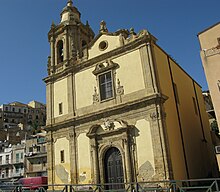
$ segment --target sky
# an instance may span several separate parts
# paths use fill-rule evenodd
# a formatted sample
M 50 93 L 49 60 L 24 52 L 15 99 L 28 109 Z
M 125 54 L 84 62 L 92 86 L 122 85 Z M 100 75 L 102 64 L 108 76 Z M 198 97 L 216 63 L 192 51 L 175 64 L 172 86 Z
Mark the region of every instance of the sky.
M 203 90 L 208 89 L 200 57 L 200 49 L 197 34 L 212 25 L 220 21 L 219 6 L 220 8 L 220 0 L 132 0 L 73 0 L 73 3 L 81 13 L 81 20 L 84 24 L 88 20 L 91 27 L 97 36 L 99 29 L 100 21 L 105 20 L 109 31 L 114 32 L 120 29 L 127 29 L 134 28 L 136 33 L 145 28 L 158 39 L 158 44 L 170 55 L 176 60 L 179 65 L 201 85 Z M 46 103 L 46 92 L 45 83 L 41 80 L 47 76 L 47 58 L 50 54 L 50 50 L 47 35 L 53 20 L 57 25 L 60 21 L 60 14 L 68 0 L 0 0 L 0 71 L 1 75 L 0 86 L 0 105 L 16 101 L 27 103 L 34 100 Z

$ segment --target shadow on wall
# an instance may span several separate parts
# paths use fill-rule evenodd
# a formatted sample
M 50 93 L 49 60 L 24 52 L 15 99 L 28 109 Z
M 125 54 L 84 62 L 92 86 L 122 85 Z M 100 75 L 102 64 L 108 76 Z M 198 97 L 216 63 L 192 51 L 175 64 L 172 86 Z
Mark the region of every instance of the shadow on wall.
M 64 183 L 68 183 L 69 174 L 66 170 L 65 167 L 64 167 L 61 165 L 56 165 L 55 168 L 57 177 Z

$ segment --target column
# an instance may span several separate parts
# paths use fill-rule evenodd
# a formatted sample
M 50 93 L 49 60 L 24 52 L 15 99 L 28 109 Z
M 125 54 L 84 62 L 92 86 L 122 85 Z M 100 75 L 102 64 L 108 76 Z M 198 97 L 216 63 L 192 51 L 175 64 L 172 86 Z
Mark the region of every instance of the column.
M 127 137 L 126 139 L 123 139 L 124 144 L 125 148 L 125 159 L 126 167 L 126 171 L 127 179 L 126 177 L 127 181 L 125 182 L 129 183 L 132 182 L 131 173 L 131 163 L 130 152 L 128 144 L 129 144 Z
M 92 145 L 91 145 L 93 153 L 93 157 L 94 163 L 93 161 L 94 165 L 94 180 L 96 184 L 100 183 L 100 176 L 99 167 L 98 152 L 98 148 L 97 143 L 95 139 L 93 139 L 92 143 L 94 144 Z

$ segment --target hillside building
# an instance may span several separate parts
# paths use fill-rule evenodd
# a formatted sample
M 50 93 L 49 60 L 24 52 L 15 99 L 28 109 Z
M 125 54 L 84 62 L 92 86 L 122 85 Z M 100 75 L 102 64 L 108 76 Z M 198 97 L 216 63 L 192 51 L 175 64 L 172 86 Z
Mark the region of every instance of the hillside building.
M 36 101 L 31 101 L 30 103 L 26 104 L 25 104 L 18 102 L 13 102 L 8 104 L 4 104 L 0 106 L 0 130 L 2 129 L 6 130 L 18 127 L 19 126 L 26 130 L 28 129 L 33 131 L 37 131 L 38 128 L 45 125 L 46 121 L 46 105 Z

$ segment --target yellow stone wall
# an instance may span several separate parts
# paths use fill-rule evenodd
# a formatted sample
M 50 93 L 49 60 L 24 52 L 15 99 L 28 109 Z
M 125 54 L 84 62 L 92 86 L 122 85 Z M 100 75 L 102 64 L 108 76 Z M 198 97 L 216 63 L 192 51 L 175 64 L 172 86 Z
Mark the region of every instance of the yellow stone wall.
M 94 93 L 94 89 L 95 85 L 97 88 L 96 78 L 94 74 L 93 76 L 92 70 L 93 72 L 94 68 L 90 68 L 90 69 L 85 70 L 76 74 L 75 78 L 76 86 L 76 108 L 78 109 L 84 107 L 89 106 L 93 104 L 93 100 L 92 96 Z
M 121 46 L 120 39 L 120 37 L 118 36 L 111 36 L 103 34 L 101 37 L 99 37 L 92 47 L 88 50 L 89 56 L 90 57 L 87 59 L 91 59 L 97 56 L 108 52 L 112 50 Z M 107 48 L 104 50 L 103 51 L 99 49 L 99 43 L 103 41 L 107 41 Z
M 201 152 L 203 156 L 204 166 L 202 169 L 203 173 L 202 171 L 203 174 L 208 173 L 212 170 L 215 175 L 212 176 L 214 177 L 218 176 L 217 167 L 215 156 L 215 150 L 212 143 L 212 140 L 210 132 L 210 126 L 207 114 L 204 103 L 204 99 L 202 95 L 202 91 L 200 87 L 197 84 L 195 87 L 198 94 L 198 100 L 200 108 L 201 118 L 202 123 L 204 128 L 204 133 L 206 141 L 202 143 L 203 148 L 202 148 Z
M 208 123 L 207 119 L 207 115 L 204 108 L 204 103 L 201 92 L 201 88 L 194 82 L 192 78 L 179 67 L 172 59 L 168 58 L 166 54 L 158 46 L 154 46 L 155 57 L 157 64 L 157 68 L 159 84 L 161 89 L 162 93 L 169 97 L 165 103 L 166 123 L 169 143 L 174 176 L 175 179 L 183 179 L 187 178 L 187 174 L 186 170 L 183 150 L 183 146 L 185 150 L 187 164 L 190 178 L 198 178 L 207 173 L 207 169 L 208 164 L 205 162 L 207 158 L 205 155 L 210 155 L 207 151 L 207 146 L 210 146 L 210 136 Z M 178 96 L 179 100 L 179 104 L 176 105 L 174 95 L 173 87 L 170 73 L 172 75 L 173 81 L 177 87 Z M 206 147 L 204 140 L 203 142 L 203 137 L 202 128 L 206 137 L 209 142 Z M 196 114 L 194 105 L 193 100 L 193 96 L 196 100 L 198 97 L 198 105 L 196 101 L 197 114 Z M 180 125 L 182 129 L 182 133 L 184 146 L 182 145 Z M 199 114 L 205 120 L 201 123 Z M 179 112 L 180 127 L 178 118 L 177 107 Z M 168 59 L 170 63 L 170 70 L 169 68 Z
M 59 103 L 62 103 L 63 107 L 63 113 L 62 115 L 68 114 L 68 106 L 67 89 L 67 79 L 65 78 L 66 79 L 58 80 L 58 81 L 54 83 L 54 116 L 55 118 L 59 116 L 60 116 L 59 113 Z
M 124 95 L 128 94 L 141 90 L 145 88 L 141 61 L 140 58 L 140 54 L 138 50 L 137 50 L 124 55 L 112 60 L 113 62 L 118 64 L 120 66 L 119 67 L 116 71 L 116 75 L 114 84 L 114 88 L 116 88 L 117 83 L 117 79 L 119 79 L 124 88 Z M 76 74 L 75 80 L 76 84 L 76 108 L 78 109 L 84 107 L 89 106 L 93 104 L 92 96 L 94 93 L 94 87 L 96 87 L 97 88 L 97 92 L 99 92 L 98 87 L 98 84 L 96 76 L 92 73 L 95 69 L 95 67 L 92 67 Z
M 54 154 L 55 160 L 54 158 L 55 166 L 55 183 L 58 184 L 66 184 L 70 182 L 70 157 L 69 140 L 66 138 L 60 138 L 56 140 L 54 144 L 54 147 L 56 150 Z M 60 151 L 64 150 L 64 161 L 62 164 L 61 159 Z
M 79 135 L 77 141 L 78 139 L 78 159 L 79 177 L 79 183 L 83 184 L 90 183 L 91 183 L 91 169 L 92 171 L 90 156 L 91 156 L 90 151 L 90 146 L 89 139 L 86 135 L 86 133 L 83 133 Z
M 139 50 L 135 50 L 135 51 L 128 53 L 113 60 L 113 62 L 117 63 L 121 66 L 120 67 L 116 72 L 116 79 L 119 79 L 121 83 L 124 87 L 125 94 L 129 94 L 143 89 L 145 88 L 144 84 L 143 71 L 140 56 Z
M 201 177 L 202 173 L 202 167 L 205 166 L 202 159 L 203 159 L 201 155 L 202 153 L 202 141 L 203 137 L 202 134 L 202 130 L 200 122 L 199 111 L 196 115 L 193 102 L 193 97 L 196 99 L 195 91 L 193 85 L 193 81 L 187 74 L 182 72 L 182 69 L 178 66 L 171 60 L 170 59 L 174 82 L 176 83 L 178 91 L 178 95 L 180 100 L 180 104 L 178 105 L 180 114 L 181 124 L 183 135 L 184 142 L 185 146 L 186 156 L 189 172 L 190 177 L 193 178 L 197 178 Z M 197 162 L 194 161 L 194 159 L 197 159 Z M 198 107 L 196 103 L 196 105 L 198 111 Z
M 182 149 L 181 138 L 180 131 L 179 130 L 178 119 L 176 111 L 176 107 L 175 105 L 173 92 L 171 78 L 169 74 L 170 74 L 167 58 L 166 54 L 156 46 L 155 45 L 154 50 L 156 56 L 155 59 L 159 67 L 157 67 L 158 74 L 161 90 L 165 95 L 169 97 L 169 99 L 165 102 L 164 107 L 165 105 L 166 119 L 166 126 L 168 127 L 167 131 L 168 135 L 170 149 L 171 153 L 171 157 L 174 175 L 174 178 L 186 178 L 186 174 L 184 164 L 184 158 Z
M 136 132 L 137 138 L 136 136 L 137 154 L 137 159 L 138 175 L 138 179 L 139 181 L 143 181 L 151 178 L 155 173 L 154 153 L 153 152 L 152 140 L 150 124 L 147 120 L 143 119 L 137 121 L 135 127 L 137 128 Z

